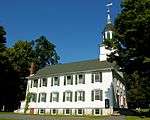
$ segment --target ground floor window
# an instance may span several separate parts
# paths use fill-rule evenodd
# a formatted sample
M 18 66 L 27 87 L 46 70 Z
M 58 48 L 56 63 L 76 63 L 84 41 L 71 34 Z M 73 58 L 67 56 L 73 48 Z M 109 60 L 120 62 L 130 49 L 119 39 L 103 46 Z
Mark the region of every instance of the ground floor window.
M 56 109 L 52 109 L 51 108 L 50 113 L 54 115 L 58 113 L 58 110 Z
M 39 112 L 40 114 L 44 114 L 45 113 L 45 109 L 40 109 Z
M 84 113 L 84 109 L 78 109 L 78 113 L 77 111 L 78 115 L 82 115 Z
M 68 115 L 72 114 L 72 109 L 64 109 L 64 114 Z
M 95 109 L 94 112 L 95 115 L 102 115 L 102 110 L 100 109 Z

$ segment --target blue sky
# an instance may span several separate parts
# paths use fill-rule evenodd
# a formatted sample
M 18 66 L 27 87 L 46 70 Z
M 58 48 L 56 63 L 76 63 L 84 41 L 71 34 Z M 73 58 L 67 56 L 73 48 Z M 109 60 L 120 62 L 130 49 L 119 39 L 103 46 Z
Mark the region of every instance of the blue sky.
M 107 0 L 0 0 L 0 25 L 4 26 L 7 33 L 7 46 L 10 47 L 18 40 L 27 40 L 31 41 L 36 39 L 42 35 L 46 36 L 51 42 L 55 44 L 57 48 L 56 47 L 57 52 L 61 59 L 60 62 L 62 63 L 92 59 L 98 58 L 99 50 L 98 45 L 101 41 L 102 37 L 101 31 L 102 32 L 106 22 L 106 6 Z M 113 4 L 112 11 L 112 16 L 113 20 L 120 11 L 120 0 L 112 0 Z

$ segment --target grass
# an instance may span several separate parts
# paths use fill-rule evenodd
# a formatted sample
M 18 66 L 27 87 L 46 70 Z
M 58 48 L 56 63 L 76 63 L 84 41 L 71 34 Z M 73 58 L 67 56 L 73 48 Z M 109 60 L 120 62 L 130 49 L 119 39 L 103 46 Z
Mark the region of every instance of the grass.
M 150 117 L 144 117 L 132 116 L 128 116 L 127 115 L 126 120 L 150 120 Z
M 11 119 L 13 118 L 8 119 L 4 118 L 0 118 L 0 120 L 17 120 L 15 119 Z

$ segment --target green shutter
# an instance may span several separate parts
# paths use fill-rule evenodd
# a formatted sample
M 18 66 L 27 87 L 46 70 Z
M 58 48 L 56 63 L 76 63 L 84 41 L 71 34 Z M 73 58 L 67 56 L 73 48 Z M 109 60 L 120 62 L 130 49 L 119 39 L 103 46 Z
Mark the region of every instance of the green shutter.
M 85 101 L 85 91 L 83 91 L 83 99 L 81 100 Z
M 103 101 L 103 90 L 100 90 L 100 100 Z
M 92 90 L 91 93 L 91 101 L 94 101 L 94 90 Z
M 52 102 L 52 93 L 50 93 L 50 102 Z
M 93 72 L 91 78 L 92 76 L 91 80 L 93 81 L 90 82 L 94 83 L 94 75 Z
M 100 72 L 100 82 L 102 82 L 102 72 Z
M 51 86 L 53 86 L 53 82 L 54 78 L 52 76 L 51 81 Z
M 38 101 L 39 103 L 40 101 L 41 94 L 39 92 Z
M 57 93 L 57 102 L 59 102 L 59 93 Z
M 46 102 L 46 99 L 47 95 L 48 94 L 44 93 L 44 102 Z
M 37 99 L 37 94 L 35 92 L 35 100 L 34 100 L 36 103 Z
M 42 82 L 40 77 L 40 83 L 39 86 L 40 88 L 42 83 L 41 82 Z
M 72 92 L 70 92 L 70 102 L 72 102 Z
M 83 84 L 85 84 L 85 74 L 83 74 Z
M 33 80 L 31 80 L 31 89 L 33 85 Z
M 58 87 L 60 84 L 60 77 L 58 77 Z
M 64 85 L 66 85 L 66 76 L 64 76 Z
M 73 75 L 71 75 L 71 85 L 73 85 Z
M 65 92 L 63 92 L 63 102 L 65 102 Z
M 77 90 L 75 93 L 75 103 L 77 100 Z
M 77 86 L 77 75 L 75 75 L 75 83 Z

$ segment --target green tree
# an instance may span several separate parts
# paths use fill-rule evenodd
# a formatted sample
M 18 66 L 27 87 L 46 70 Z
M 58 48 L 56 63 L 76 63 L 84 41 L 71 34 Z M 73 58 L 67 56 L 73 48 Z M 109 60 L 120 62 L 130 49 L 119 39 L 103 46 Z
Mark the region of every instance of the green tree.
M 114 28 L 114 37 L 112 41 L 106 40 L 105 44 L 107 45 L 107 44 L 115 50 L 111 53 L 108 60 L 112 62 L 112 61 L 116 61 L 117 64 L 121 67 L 123 72 L 128 76 L 127 79 L 127 85 L 129 98 L 133 98 L 137 101 L 142 99 L 146 99 L 150 97 L 150 95 L 148 91 L 150 90 L 150 54 L 149 50 L 150 46 L 150 0 L 123 0 L 121 6 L 122 8 L 121 12 L 117 17 L 115 21 Z M 139 92 L 138 94 L 136 93 Z
M 35 49 L 35 54 L 38 61 L 38 64 L 39 68 L 45 67 L 46 65 L 50 65 L 57 64 L 59 59 L 60 59 L 56 52 L 55 48 L 57 47 L 53 44 L 54 43 L 49 42 L 45 36 L 43 36 L 39 37 L 39 38 L 35 40 L 35 47 L 34 51 Z

